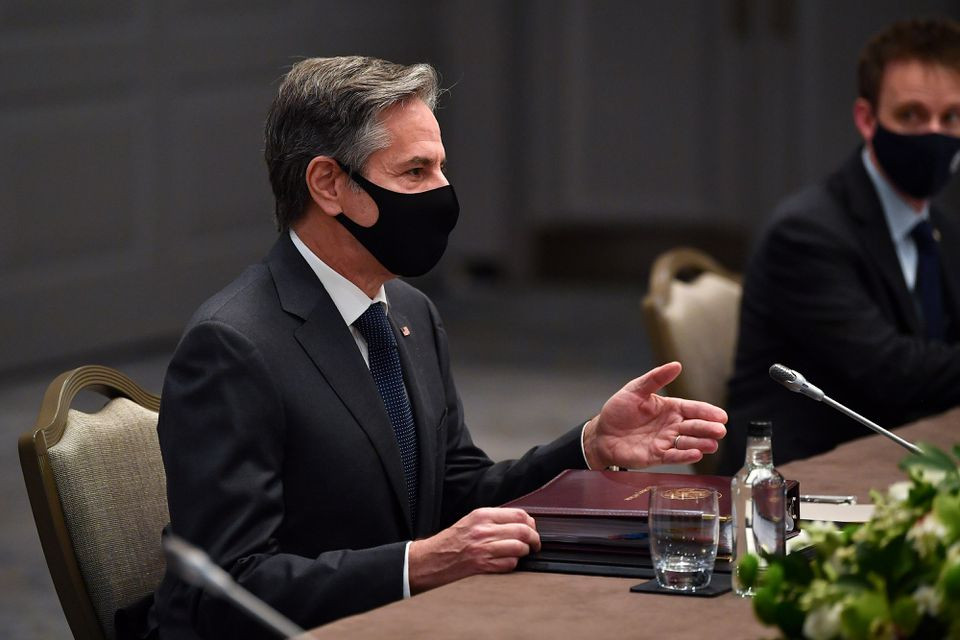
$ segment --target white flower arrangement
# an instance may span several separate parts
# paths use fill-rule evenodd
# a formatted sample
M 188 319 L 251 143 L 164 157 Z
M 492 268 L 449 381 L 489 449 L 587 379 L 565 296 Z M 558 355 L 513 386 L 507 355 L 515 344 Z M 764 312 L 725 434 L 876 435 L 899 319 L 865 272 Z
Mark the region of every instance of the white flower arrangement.
M 960 470 L 956 460 L 937 448 L 921 444 L 923 454 L 907 457 L 900 466 L 909 473 L 909 481 L 893 483 L 886 493 L 872 492 L 875 511 L 869 522 L 840 529 L 829 523 L 804 523 L 804 535 L 809 536 L 814 558 L 798 554 L 768 557 L 769 567 L 757 580 L 753 606 L 759 621 L 778 628 L 784 637 L 817 640 L 903 638 L 960 638 Z M 746 569 L 740 576 L 750 578 L 756 573 Z M 960 459 L 960 445 L 953 447 L 953 453 Z M 756 566 L 755 560 L 746 562 L 742 567 Z

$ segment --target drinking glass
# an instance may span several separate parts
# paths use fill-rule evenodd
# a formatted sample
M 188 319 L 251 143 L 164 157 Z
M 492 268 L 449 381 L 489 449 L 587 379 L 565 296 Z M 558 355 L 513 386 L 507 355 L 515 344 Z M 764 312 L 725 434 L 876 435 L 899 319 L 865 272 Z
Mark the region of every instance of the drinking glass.
M 657 581 L 662 588 L 681 591 L 694 591 L 707 587 L 711 579 L 717 552 L 719 531 L 718 495 L 715 489 L 695 487 L 657 487 L 652 490 L 649 509 L 649 526 L 651 554 Z

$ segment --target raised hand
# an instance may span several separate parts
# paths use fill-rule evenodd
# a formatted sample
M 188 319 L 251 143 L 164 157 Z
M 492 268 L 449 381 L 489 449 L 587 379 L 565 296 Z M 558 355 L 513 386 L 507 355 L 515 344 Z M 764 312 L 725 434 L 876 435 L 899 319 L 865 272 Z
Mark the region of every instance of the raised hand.
M 683 464 L 696 462 L 706 454 L 717 451 L 717 441 L 727 433 L 724 424 L 727 419 L 725 411 L 708 403 L 656 395 L 657 391 L 675 379 L 682 372 L 680 363 L 672 362 L 656 368 L 628 383 L 605 403 L 600 413 L 587 424 L 584 431 L 584 449 L 590 468 L 601 469 L 613 465 L 631 468 L 640 468 L 660 464 Z

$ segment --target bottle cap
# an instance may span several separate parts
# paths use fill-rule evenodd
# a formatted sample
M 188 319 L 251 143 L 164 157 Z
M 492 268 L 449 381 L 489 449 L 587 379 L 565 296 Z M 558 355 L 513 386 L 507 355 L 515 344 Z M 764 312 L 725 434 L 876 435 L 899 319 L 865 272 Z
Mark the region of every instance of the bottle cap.
M 748 431 L 747 433 L 748 437 L 763 437 L 768 438 L 772 436 L 772 428 L 773 430 L 772 422 L 768 421 L 750 421 L 748 425 Z

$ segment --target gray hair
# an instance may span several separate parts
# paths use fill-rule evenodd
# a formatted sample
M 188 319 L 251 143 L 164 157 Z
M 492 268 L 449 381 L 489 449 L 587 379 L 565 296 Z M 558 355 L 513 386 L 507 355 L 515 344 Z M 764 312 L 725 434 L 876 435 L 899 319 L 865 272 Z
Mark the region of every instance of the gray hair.
M 351 56 L 344 57 L 306 59 L 294 65 L 284 78 L 268 113 L 265 129 L 265 157 L 276 202 L 275 213 L 277 228 L 283 231 L 303 215 L 310 198 L 305 181 L 305 172 L 310 161 L 317 156 L 329 156 L 361 173 L 372 153 L 390 145 L 389 135 L 379 117 L 385 109 L 412 98 L 420 98 L 433 111 L 439 94 L 438 73 L 428 64 L 402 65 L 370 57 Z

